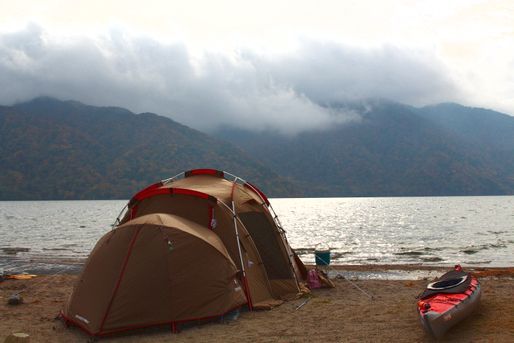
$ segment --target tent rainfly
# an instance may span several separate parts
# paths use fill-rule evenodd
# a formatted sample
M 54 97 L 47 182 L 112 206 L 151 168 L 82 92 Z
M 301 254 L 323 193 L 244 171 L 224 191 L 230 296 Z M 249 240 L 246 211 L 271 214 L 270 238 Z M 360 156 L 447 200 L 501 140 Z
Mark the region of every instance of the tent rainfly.
M 100 239 L 90 256 L 70 298 L 61 315 L 67 323 L 76 325 L 91 335 L 100 336 L 120 331 L 156 325 L 170 324 L 173 329 L 176 324 L 200 318 L 216 317 L 245 304 L 250 310 L 272 308 L 285 300 L 297 297 L 303 290 L 300 283 L 306 276 L 305 267 L 288 244 L 284 231 L 268 199 L 259 189 L 242 179 L 226 172 L 210 169 L 194 169 L 149 186 L 134 195 L 117 219 L 115 228 Z

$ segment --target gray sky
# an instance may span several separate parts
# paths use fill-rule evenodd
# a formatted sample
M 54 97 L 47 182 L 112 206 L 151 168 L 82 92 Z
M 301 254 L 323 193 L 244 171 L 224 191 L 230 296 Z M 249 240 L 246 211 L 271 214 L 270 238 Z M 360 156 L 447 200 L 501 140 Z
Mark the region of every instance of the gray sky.
M 141 3 L 128 1 L 0 1 L 0 104 L 10 104 L 42 95 L 78 100 L 92 105 L 117 105 L 138 112 L 153 112 L 167 116 L 192 127 L 205 130 L 228 124 L 248 128 L 274 128 L 286 133 L 324 127 L 356 118 L 356 113 L 341 113 L 322 105 L 333 102 L 381 97 L 413 105 L 422 105 L 448 101 L 490 108 L 514 115 L 514 5 L 508 1 L 319 1 L 267 1 L 250 2 L 238 1 L 146 1 Z

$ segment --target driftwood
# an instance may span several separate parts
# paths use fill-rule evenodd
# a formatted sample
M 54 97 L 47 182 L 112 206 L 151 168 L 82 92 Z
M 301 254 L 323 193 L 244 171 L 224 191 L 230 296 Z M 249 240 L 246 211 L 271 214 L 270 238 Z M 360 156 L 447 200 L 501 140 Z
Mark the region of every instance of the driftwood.
M 4 343 L 25 343 L 30 342 L 30 337 L 28 334 L 24 333 L 11 333 L 4 341 Z

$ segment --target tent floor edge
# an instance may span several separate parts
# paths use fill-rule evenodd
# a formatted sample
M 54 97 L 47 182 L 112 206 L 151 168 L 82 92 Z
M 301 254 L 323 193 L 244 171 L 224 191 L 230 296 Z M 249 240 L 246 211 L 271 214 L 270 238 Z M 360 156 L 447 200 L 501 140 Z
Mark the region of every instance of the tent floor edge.
M 118 334 L 126 332 L 135 332 L 135 331 L 148 329 L 154 327 L 159 327 L 163 328 L 169 327 L 172 333 L 177 334 L 181 333 L 180 325 L 196 321 L 200 321 L 218 318 L 231 312 L 237 309 L 241 309 L 244 305 L 238 305 L 223 313 L 205 317 L 191 318 L 185 319 L 183 320 L 167 321 L 155 323 L 150 323 L 138 325 L 132 325 L 115 329 L 108 331 L 104 331 L 93 333 L 79 323 L 63 315 L 62 318 L 67 320 L 70 323 L 85 333 L 91 338 L 99 339 L 103 337 L 112 337 Z

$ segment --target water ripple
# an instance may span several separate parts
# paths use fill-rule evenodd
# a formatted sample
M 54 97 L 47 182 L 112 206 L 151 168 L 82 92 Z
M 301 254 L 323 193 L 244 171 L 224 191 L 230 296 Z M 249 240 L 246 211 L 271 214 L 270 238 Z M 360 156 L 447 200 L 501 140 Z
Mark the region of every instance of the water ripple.
M 514 196 L 500 197 L 444 197 L 376 198 L 275 199 L 271 201 L 287 233 L 288 240 L 303 261 L 314 263 L 314 249 L 317 243 L 327 244 L 331 249 L 333 262 L 343 264 L 402 264 L 409 263 L 432 264 L 452 264 L 459 263 L 488 266 L 514 266 L 514 236 L 513 221 Z M 24 261 L 29 265 L 31 260 L 40 264 L 49 261 L 76 259 L 84 260 L 96 242 L 109 228 L 126 201 L 26 201 L 22 202 L 0 202 L 0 267 L 5 267 L 13 261 Z

